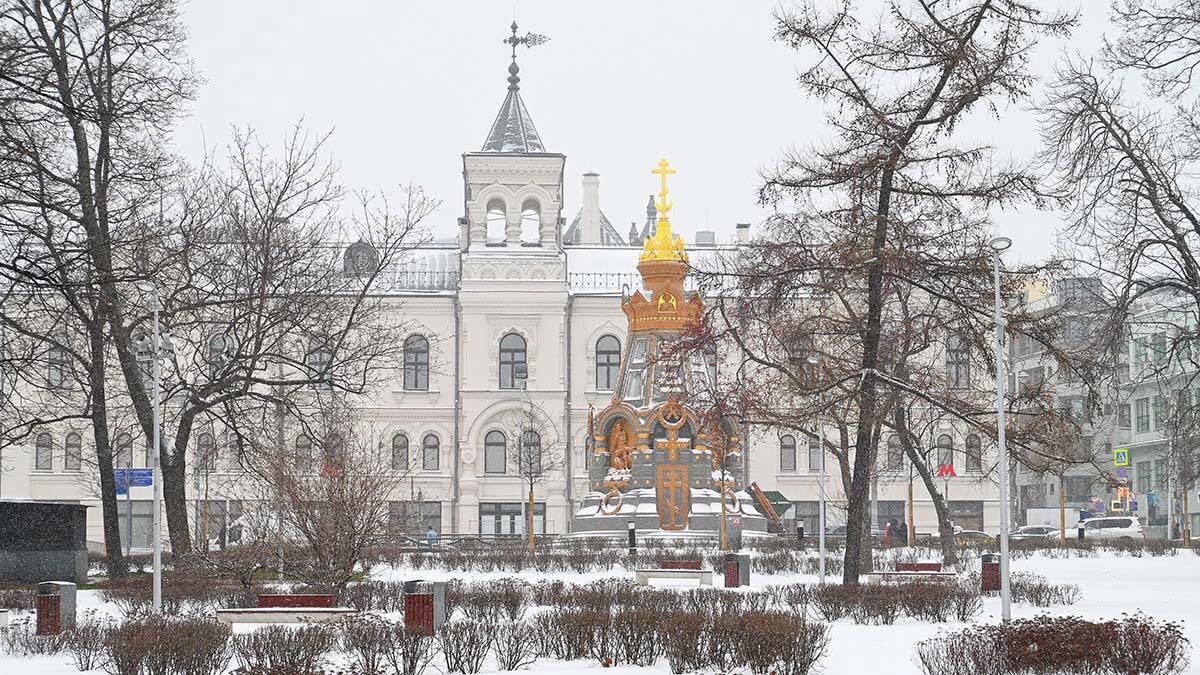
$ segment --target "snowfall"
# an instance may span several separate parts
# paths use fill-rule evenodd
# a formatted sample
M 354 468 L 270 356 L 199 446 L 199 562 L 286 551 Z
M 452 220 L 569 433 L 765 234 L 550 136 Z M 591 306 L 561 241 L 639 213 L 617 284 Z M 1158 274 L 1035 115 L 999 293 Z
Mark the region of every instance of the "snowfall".
M 1192 646 L 1190 675 L 1200 674 L 1200 556 L 1185 550 L 1168 557 L 1133 557 L 1106 552 L 1094 558 L 1053 558 L 1040 554 L 1012 561 L 1013 573 L 1028 572 L 1042 575 L 1052 582 L 1079 585 L 1082 597 L 1075 605 L 1043 608 L 1014 603 L 1013 618 L 1030 617 L 1040 614 L 1071 615 L 1102 620 L 1140 611 L 1156 619 L 1179 622 Z M 964 624 L 927 624 L 903 617 L 891 626 L 858 625 L 845 618 L 831 624 L 831 644 L 817 671 L 830 674 L 883 673 L 890 675 L 920 675 L 913 658 L 916 642 L 962 628 Z M 604 572 L 577 574 L 439 572 L 430 569 L 376 568 L 374 578 L 385 580 L 421 579 L 438 582 L 456 578 L 475 582 L 516 576 L 531 582 L 556 579 L 573 584 L 614 577 L 632 578 L 632 571 L 617 568 Z M 0 655 L 0 675 L 66 675 L 78 673 L 67 654 L 61 656 L 24 658 Z M 522 672 L 573 674 L 601 671 L 613 675 L 670 673 L 664 658 L 653 668 L 630 667 L 602 668 L 598 663 L 585 661 L 566 662 L 543 658 Z M 118 616 L 116 607 L 103 601 L 98 591 L 79 591 L 78 604 L 79 616 L 89 609 Z M 800 582 L 817 583 L 816 576 L 752 574 L 751 588 Z M 1001 609 L 998 597 L 985 597 L 983 611 L 974 622 L 998 622 Z M 487 664 L 482 673 L 498 672 L 493 664 Z M 428 673 L 440 673 L 438 659 Z M 250 626 L 237 626 L 237 632 L 254 629 Z M 19 620 L 21 612 L 9 617 Z M 236 659 L 228 668 L 236 669 Z

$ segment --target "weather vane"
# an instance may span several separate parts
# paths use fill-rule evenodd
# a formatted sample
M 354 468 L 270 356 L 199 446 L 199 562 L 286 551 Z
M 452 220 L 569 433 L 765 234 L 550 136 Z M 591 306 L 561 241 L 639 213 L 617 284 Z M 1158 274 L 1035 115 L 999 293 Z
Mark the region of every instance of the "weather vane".
M 502 43 L 510 45 L 512 49 L 512 57 L 515 62 L 516 55 L 516 48 L 520 45 L 524 44 L 527 48 L 543 44 L 551 39 L 547 36 L 530 32 L 527 32 L 525 36 L 517 36 L 518 26 L 515 19 L 511 25 L 512 35 L 504 39 Z

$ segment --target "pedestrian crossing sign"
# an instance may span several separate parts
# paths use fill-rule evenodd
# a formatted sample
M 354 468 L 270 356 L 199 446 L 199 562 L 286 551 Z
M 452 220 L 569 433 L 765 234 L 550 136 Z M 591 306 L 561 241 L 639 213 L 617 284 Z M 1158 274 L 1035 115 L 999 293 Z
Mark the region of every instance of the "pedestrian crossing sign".
M 1113 448 L 1113 462 L 1115 467 L 1128 467 L 1130 464 L 1128 448 Z

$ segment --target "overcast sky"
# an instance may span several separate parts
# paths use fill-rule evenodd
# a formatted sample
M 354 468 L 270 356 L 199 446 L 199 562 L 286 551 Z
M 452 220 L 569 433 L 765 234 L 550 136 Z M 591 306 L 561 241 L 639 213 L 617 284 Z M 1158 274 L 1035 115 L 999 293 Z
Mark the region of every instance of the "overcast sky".
M 390 190 L 411 180 L 444 202 L 434 221 L 436 235 L 451 236 L 462 210 L 461 153 L 479 150 L 506 92 L 508 47 L 502 44 L 515 10 L 520 29 L 550 35 L 550 43 L 518 52 L 522 95 L 547 150 L 567 155 L 565 216 L 569 222 L 578 210 L 581 173 L 599 172 L 602 208 L 624 237 L 632 220 L 643 221 L 645 204 L 657 181 L 648 171 L 664 155 L 675 165 L 673 223 L 689 238 L 698 229 L 716 229 L 720 241 L 732 238 L 734 222 L 758 222 L 766 213 L 755 201 L 761 172 L 785 147 L 812 144 L 826 134 L 823 108 L 795 87 L 796 70 L 811 62 L 812 53 L 798 53 L 771 40 L 773 1 L 609 0 L 598 2 L 479 0 L 193 0 L 184 7 L 190 53 L 207 81 L 177 135 L 180 151 L 191 160 L 228 143 L 233 125 L 254 127 L 263 139 L 276 145 L 297 120 L 315 132 L 334 131 L 329 147 L 347 187 Z M 1094 54 L 1106 29 L 1106 0 L 1045 0 L 1045 4 L 1081 10 L 1084 23 L 1071 40 L 1042 43 L 1033 57 L 1035 73 L 1048 76 L 1062 53 Z M 963 130 L 1019 158 L 1037 151 L 1036 119 L 1025 110 L 1006 110 L 1000 122 L 977 118 Z M 998 215 L 999 229 L 1015 239 L 1015 256 L 1028 261 L 1042 257 L 1052 245 L 1057 215 L 1022 212 Z M 859 6 L 874 17 L 884 5 L 883 0 L 860 0 Z

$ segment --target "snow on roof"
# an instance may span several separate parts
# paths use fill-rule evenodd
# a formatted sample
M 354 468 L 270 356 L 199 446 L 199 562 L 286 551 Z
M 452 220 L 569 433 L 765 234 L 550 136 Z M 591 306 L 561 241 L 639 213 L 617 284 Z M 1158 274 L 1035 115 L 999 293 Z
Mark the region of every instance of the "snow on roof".
M 514 86 L 509 88 L 507 95 L 496 118 L 481 150 L 485 152 L 518 153 L 544 153 L 545 148 L 533 124 L 531 117 L 520 96 L 518 88 Z

